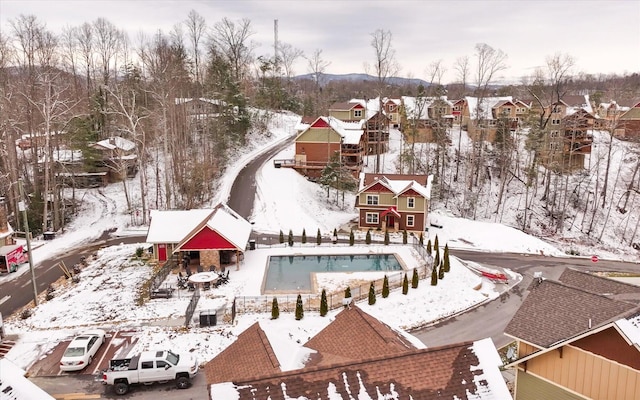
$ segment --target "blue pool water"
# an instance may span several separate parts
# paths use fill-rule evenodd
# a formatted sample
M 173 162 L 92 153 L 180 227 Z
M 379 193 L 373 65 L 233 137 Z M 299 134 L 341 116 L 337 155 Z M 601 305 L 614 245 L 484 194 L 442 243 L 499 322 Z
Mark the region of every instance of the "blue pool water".
M 264 291 L 311 291 L 311 274 L 315 272 L 356 272 L 395 271 L 402 270 L 402 267 L 394 254 L 377 254 L 363 255 L 317 255 L 295 256 L 270 256 L 265 277 Z

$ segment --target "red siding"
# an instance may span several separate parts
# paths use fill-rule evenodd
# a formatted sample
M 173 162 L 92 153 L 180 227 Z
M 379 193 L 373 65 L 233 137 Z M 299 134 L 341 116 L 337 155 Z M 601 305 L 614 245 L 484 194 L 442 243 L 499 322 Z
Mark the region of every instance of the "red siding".
M 373 192 L 382 193 L 390 193 L 392 192 L 390 189 L 383 185 L 379 183 L 377 183 L 365 191 L 364 193 L 369 193 Z
M 326 128 L 330 127 L 329 125 L 324 119 L 320 118 L 319 118 L 309 127 L 312 128 Z
M 401 196 L 416 197 L 422 197 L 422 195 L 418 193 L 413 189 L 409 189 L 401 194 Z
M 180 250 L 235 250 L 236 247 L 216 232 L 205 226 L 193 237 L 182 246 Z

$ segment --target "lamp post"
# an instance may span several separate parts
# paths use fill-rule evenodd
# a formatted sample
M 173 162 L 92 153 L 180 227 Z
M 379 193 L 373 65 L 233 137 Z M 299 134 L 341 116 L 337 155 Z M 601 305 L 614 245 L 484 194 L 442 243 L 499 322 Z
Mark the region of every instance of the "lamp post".
M 18 204 L 18 209 L 22 212 L 23 216 L 25 235 L 27 244 L 28 258 L 34 294 L 34 303 L 36 307 L 38 304 L 38 293 L 37 289 L 35 273 L 33 264 L 30 234 L 27 215 L 26 210 L 26 205 L 24 201 L 24 195 L 22 179 L 19 179 L 18 181 L 20 196 L 20 200 Z

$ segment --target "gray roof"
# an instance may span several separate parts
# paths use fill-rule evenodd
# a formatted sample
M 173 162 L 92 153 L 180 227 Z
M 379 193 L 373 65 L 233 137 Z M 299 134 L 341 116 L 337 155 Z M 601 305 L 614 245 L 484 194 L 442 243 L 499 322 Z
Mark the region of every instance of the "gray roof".
M 542 348 L 548 348 L 558 342 L 566 340 L 583 333 L 589 330 L 627 315 L 638 308 L 636 304 L 613 299 L 605 296 L 549 280 L 542 280 L 531 285 L 530 292 L 518 310 L 505 329 L 505 334 Z M 582 277 L 586 282 L 589 277 Z
M 576 270 L 568 267 L 561 275 L 558 280 L 562 283 L 569 286 L 582 289 L 591 293 L 606 296 L 618 300 L 625 300 L 640 303 L 640 287 L 593 274 Z

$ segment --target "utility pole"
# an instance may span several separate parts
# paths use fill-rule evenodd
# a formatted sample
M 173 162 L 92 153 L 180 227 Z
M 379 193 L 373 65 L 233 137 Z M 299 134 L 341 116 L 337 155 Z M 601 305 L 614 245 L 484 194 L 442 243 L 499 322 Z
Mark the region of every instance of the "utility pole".
M 38 294 L 35 274 L 32 257 L 31 241 L 27 215 L 26 209 L 26 205 L 24 199 L 24 192 L 22 179 L 18 179 L 18 183 L 20 195 L 20 200 L 18 204 L 18 208 L 22 213 L 23 215 L 25 234 L 27 244 L 28 260 L 30 269 L 34 295 L 34 303 L 36 307 L 38 304 Z

